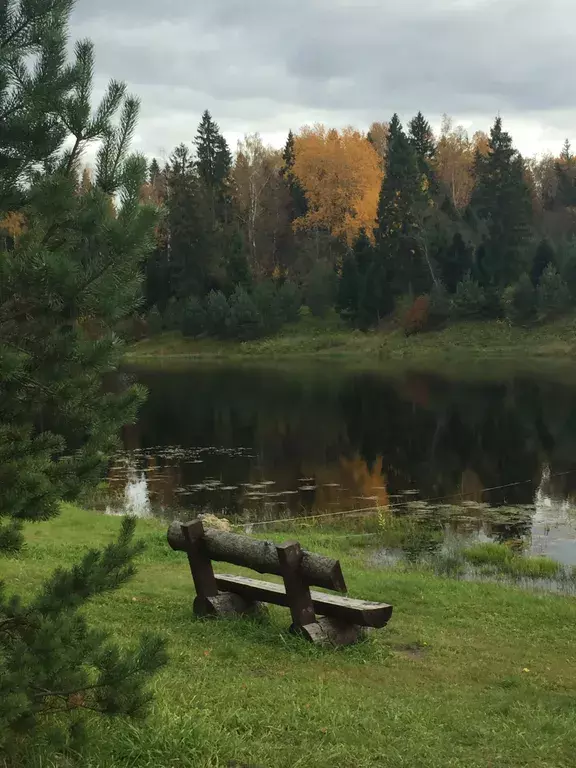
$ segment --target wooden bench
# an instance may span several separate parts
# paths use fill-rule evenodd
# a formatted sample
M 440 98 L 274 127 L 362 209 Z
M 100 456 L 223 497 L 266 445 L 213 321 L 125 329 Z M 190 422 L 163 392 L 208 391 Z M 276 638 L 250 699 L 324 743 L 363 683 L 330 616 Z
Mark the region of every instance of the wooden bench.
M 386 625 L 392 615 L 392 605 L 355 599 L 338 594 L 310 591 L 312 585 L 343 593 L 347 591 L 339 561 L 300 549 L 299 543 L 293 542 L 280 545 L 225 531 L 205 528 L 200 519 L 182 524 L 176 521 L 169 527 L 167 538 L 172 549 L 187 553 L 197 595 L 194 601 L 194 613 L 199 616 L 248 615 L 258 612 L 264 602 L 289 607 L 292 619 L 291 631 L 300 633 L 313 642 L 321 644 L 348 645 L 358 641 L 365 634 L 366 628 L 380 628 Z M 246 567 L 261 573 L 282 575 L 283 584 L 226 574 L 215 574 L 212 565 L 213 560 Z

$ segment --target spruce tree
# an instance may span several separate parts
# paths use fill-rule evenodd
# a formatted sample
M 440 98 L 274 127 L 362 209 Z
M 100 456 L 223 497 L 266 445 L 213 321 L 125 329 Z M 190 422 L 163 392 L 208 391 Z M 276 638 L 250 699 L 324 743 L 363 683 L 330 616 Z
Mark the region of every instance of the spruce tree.
M 205 212 L 210 228 L 214 230 L 218 222 L 222 222 L 226 217 L 228 198 L 227 184 L 232 164 L 232 156 L 225 139 L 221 133 L 218 125 L 213 119 L 210 113 L 207 109 L 203 114 L 194 142 L 196 153 L 195 166 L 204 203 L 206 208 Z
M 111 451 L 116 449 L 120 426 L 133 421 L 143 393 L 134 387 L 112 392 L 103 388 L 103 376 L 115 370 L 123 351 L 113 327 L 140 303 L 141 261 L 151 247 L 157 209 L 139 202 L 147 172 L 145 158 L 128 153 L 138 114 L 138 101 L 126 95 L 125 85 L 112 81 L 97 109 L 92 111 L 93 48 L 89 42 L 77 43 L 74 62 L 66 64 L 67 25 L 72 6 L 71 0 L 16 0 L 0 5 L 0 227 L 8 235 L 0 239 L 0 551 L 15 551 L 22 545 L 22 524 L 57 516 L 61 499 L 71 499 L 100 479 Z M 81 714 L 87 710 L 113 714 L 136 714 L 144 709 L 149 697 L 144 685 L 148 676 L 165 662 L 161 641 L 145 636 L 137 650 L 121 649 L 103 632 L 90 627 L 81 609 L 89 598 L 120 587 L 133 573 L 132 560 L 142 547 L 133 541 L 134 521 L 125 520 L 117 541 L 101 551 L 92 550 L 72 569 L 59 569 L 28 601 L 10 593 L 5 583 L 0 588 L 0 750 L 16 750 L 14 733 L 51 723 L 55 738 L 66 742 L 65 721 L 51 716 L 65 713 L 75 738 L 81 731 Z M 95 139 L 101 141 L 93 184 L 79 195 L 78 182 L 84 148 Z
M 357 323 L 360 306 L 365 288 L 364 283 L 369 269 L 377 255 L 373 246 L 365 231 L 362 230 L 354 245 L 352 251 L 345 255 L 338 284 L 337 309 L 343 318 L 353 323 Z M 377 322 L 377 312 L 374 317 L 374 321 Z
M 425 293 L 433 282 L 431 265 L 426 262 L 423 232 L 423 217 L 429 198 L 422 180 L 415 151 L 404 131 L 396 113 L 390 122 L 388 150 L 384 177 L 378 206 L 376 235 L 380 256 L 385 265 L 385 269 L 376 271 L 380 275 L 385 274 L 392 283 L 392 289 L 395 294 L 408 292 Z
M 305 215 L 308 209 L 306 197 L 305 193 L 297 178 L 293 175 L 293 169 L 295 161 L 295 138 L 293 133 L 290 129 L 283 152 L 283 166 L 280 174 L 288 186 L 290 198 L 289 211 L 289 218 L 290 222 Z
M 167 168 L 167 212 L 166 221 L 168 232 L 168 241 L 167 258 L 170 277 L 170 295 L 179 300 L 193 295 L 203 297 L 208 289 L 211 270 L 211 257 L 205 222 L 202 215 L 199 186 L 192 154 L 186 145 L 181 144 L 171 154 Z
M 429 123 L 424 117 L 422 113 L 420 112 L 409 122 L 409 140 L 416 154 L 419 170 L 421 174 L 426 180 L 429 189 L 431 193 L 437 191 L 437 180 L 432 166 L 436 152 L 436 148 L 433 131 Z
M 557 181 L 556 203 L 557 207 L 564 208 L 570 208 L 576 206 L 576 159 L 572 153 L 570 141 L 566 140 L 560 155 L 559 161 L 555 163 L 555 169 Z
M 475 161 L 476 184 L 473 192 L 471 204 L 488 232 L 479 268 L 486 287 L 502 288 L 516 280 L 522 271 L 524 255 L 529 241 L 532 212 L 530 192 L 524 177 L 524 160 L 513 147 L 511 136 L 502 129 L 502 120 L 498 116 L 491 130 L 488 155 L 484 155 L 477 151 Z

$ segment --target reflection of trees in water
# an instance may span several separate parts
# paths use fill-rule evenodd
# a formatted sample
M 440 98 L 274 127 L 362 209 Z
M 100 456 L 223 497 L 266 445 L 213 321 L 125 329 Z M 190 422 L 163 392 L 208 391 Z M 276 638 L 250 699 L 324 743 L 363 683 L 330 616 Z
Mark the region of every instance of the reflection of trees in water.
M 315 493 L 288 501 L 304 508 L 353 505 L 353 496 L 376 496 L 383 502 L 390 495 L 408 488 L 419 489 L 424 497 L 441 497 L 466 493 L 466 497 L 498 504 L 529 504 L 540 481 L 542 464 L 548 462 L 552 475 L 576 468 L 576 395 L 571 388 L 558 383 L 522 377 L 499 383 L 453 382 L 431 375 L 412 375 L 390 381 L 375 373 L 338 375 L 330 368 L 314 372 L 197 368 L 186 373 L 146 372 L 138 377 L 149 388 L 149 398 L 135 433 L 130 431 L 129 445 L 153 446 L 160 445 L 250 447 L 251 456 L 206 456 L 201 467 L 183 464 L 176 481 L 185 486 L 208 476 L 223 477 L 231 486 L 264 478 L 276 481 L 278 489 L 298 487 L 299 478 L 312 477 L 319 487 Z M 548 481 L 551 495 L 576 496 L 576 473 Z M 529 483 L 484 494 L 483 489 L 525 480 Z M 504 526 L 498 535 L 515 538 L 524 524 L 511 528 Z M 348 491 L 330 491 L 330 483 L 341 483 Z
M 425 496 L 434 497 L 465 492 L 466 481 L 473 475 L 483 489 L 529 480 L 529 482 L 485 494 L 485 500 L 498 504 L 529 504 L 540 481 L 542 462 L 549 460 L 557 472 L 560 449 L 564 446 L 571 450 L 576 438 L 576 397 L 569 388 L 520 379 L 502 383 L 485 383 L 451 382 L 427 375 L 418 376 L 418 403 L 414 401 L 414 376 L 392 387 L 371 374 L 353 380 L 343 391 L 341 400 L 351 442 L 360 444 L 360 450 L 368 462 L 381 454 L 388 476 L 390 494 L 407 487 L 419 488 Z M 473 495 L 478 498 L 479 487 Z

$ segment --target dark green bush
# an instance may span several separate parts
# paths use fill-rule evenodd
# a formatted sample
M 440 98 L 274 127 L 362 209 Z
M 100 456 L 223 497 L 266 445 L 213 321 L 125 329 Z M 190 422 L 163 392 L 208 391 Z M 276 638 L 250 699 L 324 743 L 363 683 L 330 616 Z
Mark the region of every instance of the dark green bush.
M 250 295 L 239 285 L 230 299 L 230 312 L 228 320 L 228 330 L 231 337 L 244 341 L 257 338 L 263 334 L 263 324 L 262 317 Z
M 227 300 L 224 294 L 220 291 L 211 291 L 208 296 L 205 302 L 206 324 L 206 329 L 209 334 L 218 338 L 225 338 L 227 334 L 230 314 L 230 308 Z

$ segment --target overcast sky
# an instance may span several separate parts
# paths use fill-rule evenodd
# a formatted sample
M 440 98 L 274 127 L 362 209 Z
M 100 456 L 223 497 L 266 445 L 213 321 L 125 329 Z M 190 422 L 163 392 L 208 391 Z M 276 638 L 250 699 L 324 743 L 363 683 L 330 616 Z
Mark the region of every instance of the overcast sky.
M 338 128 L 350 124 L 366 130 L 373 120 L 388 120 L 395 110 L 406 120 L 421 109 L 436 128 L 444 111 L 471 130 L 487 129 L 498 112 L 524 155 L 559 150 L 566 136 L 576 143 L 576 0 L 77 0 L 71 31 L 73 38 L 90 37 L 96 45 L 97 86 L 101 89 L 109 78 L 123 79 L 143 103 L 136 148 L 151 155 L 167 156 L 178 142 L 192 140 L 203 109 L 209 109 L 233 147 L 242 134 L 259 131 L 266 141 L 281 147 L 289 130 L 319 121 Z

